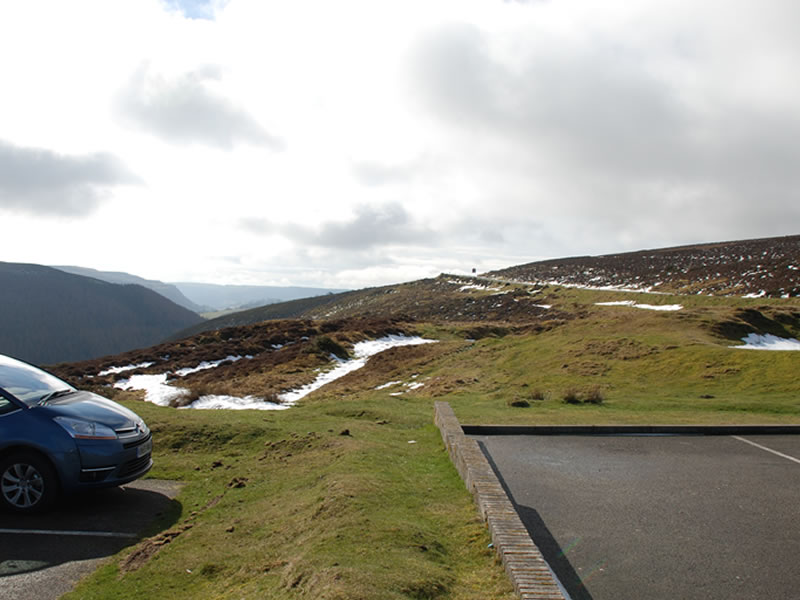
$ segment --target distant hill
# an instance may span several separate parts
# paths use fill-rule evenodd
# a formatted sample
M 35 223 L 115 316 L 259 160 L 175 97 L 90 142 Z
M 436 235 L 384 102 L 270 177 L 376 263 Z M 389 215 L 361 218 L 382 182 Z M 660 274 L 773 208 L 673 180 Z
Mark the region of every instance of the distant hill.
M 800 236 L 767 239 L 707 244 L 593 257 L 579 257 L 543 261 L 509 268 L 473 277 L 442 274 L 438 278 L 296 300 L 245 310 L 205 321 L 175 334 L 171 339 L 234 326 L 242 326 L 275 319 L 333 319 L 359 317 L 382 318 L 399 317 L 423 321 L 497 321 L 530 322 L 544 318 L 563 319 L 564 315 L 546 308 L 547 301 L 534 294 L 533 286 L 514 285 L 514 281 L 538 286 L 557 285 L 636 290 L 683 294 L 734 295 L 756 297 L 800 297 Z
M 137 284 L 150 289 L 156 292 L 180 306 L 197 313 L 203 312 L 205 308 L 193 302 L 182 293 L 175 285 L 156 280 L 149 280 L 125 272 L 107 271 L 101 271 L 89 268 L 74 266 L 54 266 L 53 268 L 69 273 L 89 277 L 116 284 Z
M 559 311 L 550 311 L 539 305 L 537 299 L 520 286 L 497 284 L 470 277 L 443 274 L 437 278 L 296 300 L 238 312 L 202 322 L 172 336 L 173 340 L 203 332 L 230 327 L 249 325 L 269 320 L 299 318 L 321 320 L 349 318 L 397 318 L 421 321 L 474 321 L 483 322 L 502 321 L 525 322 L 563 318 Z
M 93 358 L 155 344 L 177 331 L 202 321 L 198 315 L 172 302 L 155 292 L 139 285 L 119 285 L 38 265 L 0 262 L 0 353 L 8 354 L 37 364 L 49 364 Z
M 765 297 L 795 297 L 800 295 L 800 235 L 782 237 L 702 244 L 599 256 L 587 256 L 540 261 L 487 273 L 487 277 L 529 282 L 598 287 L 614 286 L 684 294 L 729 295 Z
M 205 312 L 216 311 L 228 309 L 243 309 L 270 304 L 346 291 L 339 289 L 250 285 L 228 285 L 187 282 L 175 282 L 175 287 L 192 301 L 204 307 Z
M 198 314 L 219 311 L 242 310 L 277 303 L 346 291 L 342 289 L 335 289 L 289 286 L 229 285 L 189 282 L 167 283 L 157 280 L 150 280 L 124 272 L 95 270 L 90 268 L 74 266 L 54 266 L 53 268 L 74 274 L 99 279 L 110 283 L 123 284 L 137 284 L 153 290 L 173 302 Z

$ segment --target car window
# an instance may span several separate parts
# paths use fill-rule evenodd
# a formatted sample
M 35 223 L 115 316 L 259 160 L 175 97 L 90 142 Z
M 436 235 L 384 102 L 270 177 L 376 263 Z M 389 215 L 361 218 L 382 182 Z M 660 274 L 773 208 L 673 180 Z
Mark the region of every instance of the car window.
M 0 396 L 0 416 L 14 411 L 20 408 L 14 404 L 9 400 L 2 396 Z
M 13 396 L 30 406 L 37 403 L 43 396 L 52 392 L 64 389 L 74 389 L 70 385 L 44 371 L 26 363 L 4 356 L 0 355 L 0 387 Z

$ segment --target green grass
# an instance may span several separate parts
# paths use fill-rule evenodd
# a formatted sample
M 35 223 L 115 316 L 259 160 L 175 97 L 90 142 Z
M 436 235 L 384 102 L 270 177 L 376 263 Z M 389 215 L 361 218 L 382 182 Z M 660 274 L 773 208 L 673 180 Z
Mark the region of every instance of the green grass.
M 511 598 L 515 597 L 470 497 L 450 463 L 432 418 L 434 400 L 448 400 L 462 423 L 721 423 L 800 423 L 800 352 L 758 352 L 729 348 L 734 342 L 715 333 L 715 324 L 734 321 L 737 309 L 757 306 L 766 316 L 775 311 L 800 311 L 798 302 L 634 295 L 550 288 L 541 292 L 542 300 L 576 317 L 538 333 L 500 324 L 483 327 L 474 342 L 475 324 L 417 324 L 420 333 L 443 340 L 438 344 L 396 349 L 373 358 L 366 367 L 322 389 L 299 406 L 282 412 L 178 411 L 127 399 L 126 404 L 141 414 L 154 430 L 156 465 L 150 476 L 181 480 L 180 514 L 165 515 L 148 534 L 166 528 L 177 535 L 159 547 L 147 540 L 125 550 L 66 597 L 71 600 L 102 598 L 290 598 L 363 599 L 440 598 L 456 599 Z M 624 307 L 598 307 L 593 303 L 618 299 L 685 305 L 681 312 L 661 313 Z M 562 400 L 567 390 L 600 390 L 603 403 L 567 404 Z M 413 391 L 400 385 L 377 391 L 377 385 L 397 381 L 425 384 Z M 131 559 L 157 547 L 158 553 L 138 562 Z
M 463 423 L 566 423 L 800 423 L 800 383 L 795 376 L 800 366 L 800 353 L 743 350 L 730 347 L 741 341 L 723 338 L 713 330 L 716 324 L 736 321 L 736 311 L 742 308 L 758 308 L 766 315 L 789 313 L 795 315 L 794 323 L 787 326 L 789 335 L 796 335 L 800 304 L 795 300 L 762 302 L 747 299 L 626 294 L 560 288 L 541 292 L 555 307 L 581 316 L 563 325 L 540 333 L 489 337 L 471 343 L 453 341 L 452 328 L 446 330 L 447 343 L 460 346 L 460 350 L 443 357 L 430 372 L 431 379 L 441 389 Z M 685 309 L 675 312 L 658 312 L 622 306 L 595 306 L 595 302 L 622 299 L 651 304 L 682 304 Z M 594 389 L 602 390 L 603 402 L 599 405 L 563 403 L 564 394 L 571 389 L 586 393 Z M 514 400 L 528 400 L 529 407 L 515 406 Z
M 451 466 L 426 400 L 398 401 L 388 407 L 382 399 L 336 399 L 334 403 L 321 402 L 279 413 L 179 411 L 128 401 L 152 426 L 156 443 L 154 477 L 179 479 L 187 483 L 180 496 L 181 513 L 170 529 L 191 525 L 146 562 L 129 571 L 122 567 L 131 550 L 127 549 L 66 598 L 319 598 L 513 598 L 510 586 L 488 545 L 490 540 L 460 479 Z

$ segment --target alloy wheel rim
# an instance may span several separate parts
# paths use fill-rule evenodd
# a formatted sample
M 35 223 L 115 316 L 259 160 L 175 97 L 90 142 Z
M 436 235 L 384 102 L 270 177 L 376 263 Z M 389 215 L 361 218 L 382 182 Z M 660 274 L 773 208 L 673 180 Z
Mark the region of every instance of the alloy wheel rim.
M 9 466 L 3 474 L 0 486 L 4 499 L 10 504 L 19 508 L 31 508 L 39 502 L 44 493 L 44 481 L 38 470 L 30 464 L 18 463 Z

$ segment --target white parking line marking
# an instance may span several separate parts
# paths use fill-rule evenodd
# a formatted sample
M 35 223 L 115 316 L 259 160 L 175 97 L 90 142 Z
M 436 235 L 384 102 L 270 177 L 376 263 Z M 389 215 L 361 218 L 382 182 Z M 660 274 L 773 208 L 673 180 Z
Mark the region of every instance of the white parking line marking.
M 771 453 L 796 463 L 800 465 L 800 459 L 784 454 L 780 452 L 767 447 L 746 439 L 742 437 L 733 435 L 733 438 L 741 441 L 763 450 Z
M 125 538 L 138 538 L 137 534 L 130 533 L 95 531 L 75 531 L 53 530 L 23 529 L 16 529 L 0 528 L 0 534 L 24 534 L 47 535 L 81 536 L 98 537 Z

